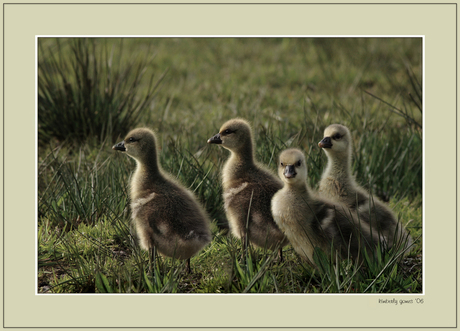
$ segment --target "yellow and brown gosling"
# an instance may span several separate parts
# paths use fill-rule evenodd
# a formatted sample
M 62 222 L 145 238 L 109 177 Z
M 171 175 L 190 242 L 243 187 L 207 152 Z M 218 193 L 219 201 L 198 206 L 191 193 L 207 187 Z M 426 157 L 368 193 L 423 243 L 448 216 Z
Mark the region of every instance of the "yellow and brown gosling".
M 184 187 L 163 171 L 158 161 L 157 155 L 156 138 L 154 132 L 146 128 L 137 128 L 128 133 L 123 141 L 113 146 L 112 149 L 120 151 L 135 159 L 137 166 L 130 183 L 130 194 L 132 217 L 140 243 L 141 247 L 152 252 L 154 247 L 164 256 L 187 260 L 187 269 L 190 273 L 190 258 L 204 248 L 212 239 L 209 217 L 192 192 Z
M 385 238 L 385 245 L 389 248 L 396 244 L 400 247 L 404 247 L 409 248 L 412 244 L 412 240 L 410 236 L 388 206 L 376 197 L 372 196 L 363 188 L 359 186 L 351 172 L 352 154 L 352 138 L 349 129 L 345 126 L 338 124 L 332 124 L 325 129 L 324 133 L 324 137 L 318 144 L 326 153 L 328 160 L 327 168 L 323 172 L 318 191 L 321 196 L 344 204 L 349 208 L 356 211 L 366 219 L 367 219 L 373 230 L 376 231 Z
M 378 245 L 379 237 L 372 233 L 366 223 L 361 222 L 359 217 L 355 212 L 350 213 L 344 206 L 319 197 L 312 191 L 307 183 L 307 169 L 305 157 L 302 151 L 292 148 L 284 151 L 279 155 L 278 173 L 285 186 L 273 196 L 272 203 L 272 212 L 275 220 L 280 229 L 284 232 L 296 252 L 304 259 L 313 265 L 315 248 L 319 248 L 327 254 L 331 252 L 345 258 L 361 259 L 364 249 L 370 254 Z
M 243 246 L 243 254 L 247 247 L 247 241 L 259 247 L 273 249 L 279 247 L 280 256 L 282 260 L 282 247 L 289 243 L 274 221 L 271 212 L 271 200 L 273 196 L 282 186 L 282 182 L 267 169 L 256 161 L 254 157 L 254 146 L 250 124 L 245 120 L 237 118 L 228 121 L 223 124 L 218 133 L 207 141 L 211 144 L 218 144 L 230 151 L 231 153 L 222 170 L 222 178 L 224 205 L 230 228 L 233 235 L 242 240 Z

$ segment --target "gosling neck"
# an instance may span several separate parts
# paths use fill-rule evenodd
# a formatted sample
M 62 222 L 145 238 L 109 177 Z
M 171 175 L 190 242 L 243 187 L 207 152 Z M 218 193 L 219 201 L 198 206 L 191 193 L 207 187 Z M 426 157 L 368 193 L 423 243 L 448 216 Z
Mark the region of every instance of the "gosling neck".
M 237 166 L 240 165 L 243 167 L 253 166 L 255 162 L 254 158 L 252 141 L 250 141 L 241 145 L 241 147 L 233 149 L 230 150 L 231 154 L 230 158 L 230 162 Z
M 297 194 L 301 194 L 305 197 L 310 197 L 310 190 L 306 181 L 303 181 L 299 180 L 297 181 L 289 182 L 285 182 L 285 189 L 296 193 Z
M 335 179 L 347 179 L 351 178 L 351 150 L 347 153 L 342 154 L 338 154 L 327 153 L 328 161 L 327 167 L 325 173 L 327 177 L 331 177 Z
M 153 179 L 159 176 L 161 171 L 161 169 L 159 165 L 157 155 L 157 151 L 153 150 L 143 156 L 142 159 L 136 159 L 138 170 L 136 170 L 140 172 Z
M 161 173 L 161 168 L 158 163 L 156 155 L 152 153 L 142 160 L 136 159 L 136 169 L 132 177 L 131 182 L 131 199 L 134 200 L 147 194 L 155 190 L 155 186 L 162 183 L 165 180 Z
M 254 169 L 255 163 L 254 157 L 252 151 L 252 146 L 246 148 L 242 150 L 230 150 L 231 154 L 224 166 L 224 170 L 222 174 L 222 178 L 224 187 L 226 187 L 232 182 L 238 179 L 247 178 L 248 174 Z

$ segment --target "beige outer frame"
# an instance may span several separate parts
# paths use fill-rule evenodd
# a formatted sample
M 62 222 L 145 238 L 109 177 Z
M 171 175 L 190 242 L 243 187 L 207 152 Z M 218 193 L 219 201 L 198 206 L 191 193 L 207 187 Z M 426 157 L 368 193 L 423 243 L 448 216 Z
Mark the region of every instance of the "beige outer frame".
M 170 5 L 162 4 L 130 5 L 100 4 L 88 5 L 4 4 L 4 125 L 4 226 L 2 230 L 4 241 L 3 261 L 4 327 L 301 327 L 456 327 L 456 252 L 456 182 L 450 178 L 455 175 L 456 155 L 439 141 L 456 140 L 456 5 L 418 4 L 348 4 L 270 4 L 226 5 L 184 4 Z M 35 122 L 35 46 L 36 36 L 77 35 L 184 36 L 184 32 L 191 36 L 325 36 L 345 36 L 423 36 L 425 45 L 425 74 L 424 148 L 426 179 L 424 187 L 426 248 L 425 253 L 425 294 L 416 296 L 380 295 L 109 295 L 35 295 L 36 274 L 34 229 L 35 209 Z M 379 304 L 379 299 L 424 299 L 424 304 L 400 305 Z M 20 175 L 22 185 L 13 185 L 13 179 Z M 14 234 L 25 228 L 29 230 L 19 238 Z

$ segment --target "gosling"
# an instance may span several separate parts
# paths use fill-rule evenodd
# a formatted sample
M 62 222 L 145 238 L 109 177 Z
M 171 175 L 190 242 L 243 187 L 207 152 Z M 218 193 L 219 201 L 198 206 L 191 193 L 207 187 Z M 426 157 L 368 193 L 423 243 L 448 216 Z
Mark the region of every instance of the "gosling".
M 243 244 L 243 255 L 246 250 L 248 241 L 258 247 L 273 249 L 279 248 L 280 259 L 282 260 L 282 247 L 288 243 L 287 239 L 277 226 L 273 219 L 270 208 L 273 195 L 282 188 L 282 182 L 268 170 L 254 159 L 254 146 L 251 129 L 248 122 L 242 119 L 236 118 L 224 123 L 217 134 L 210 138 L 207 142 L 211 144 L 218 144 L 232 152 L 222 170 L 222 178 L 224 206 L 232 234 L 236 237 L 241 239 Z
M 372 234 L 368 226 L 362 222 L 356 213 L 350 213 L 343 205 L 336 205 L 326 199 L 320 198 L 312 191 L 307 183 L 307 168 L 304 155 L 300 150 L 292 148 L 284 151 L 280 154 L 278 165 L 278 173 L 285 186 L 273 196 L 271 207 L 274 218 L 278 226 L 286 235 L 297 254 L 311 264 L 315 266 L 314 257 L 316 247 L 327 253 L 333 251 L 333 256 L 337 255 L 343 258 L 350 258 L 361 261 L 363 251 L 366 250 L 371 255 L 379 240 L 378 236 Z
M 325 129 L 324 133 L 324 137 L 318 144 L 326 153 L 328 160 L 327 167 L 323 173 L 320 182 L 318 192 L 322 196 L 344 204 L 349 208 L 356 211 L 368 221 L 373 230 L 378 232 L 385 240 L 385 244 L 388 249 L 395 244 L 409 248 L 412 244 L 412 240 L 402 225 L 396 218 L 392 211 L 381 201 L 376 197 L 370 197 L 370 194 L 363 188 L 359 186 L 351 172 L 352 154 L 352 138 L 350 132 L 347 127 L 339 124 L 332 124 Z
M 162 170 L 157 157 L 156 138 L 154 132 L 146 128 L 139 128 L 130 131 L 123 141 L 113 146 L 112 149 L 120 151 L 135 159 L 137 166 L 130 183 L 130 193 L 132 216 L 141 247 L 152 254 L 154 248 L 164 256 L 187 260 L 187 272 L 191 272 L 190 263 L 190 258 L 201 250 L 211 241 L 210 220 L 206 213 L 195 197 L 192 192 L 182 186 Z

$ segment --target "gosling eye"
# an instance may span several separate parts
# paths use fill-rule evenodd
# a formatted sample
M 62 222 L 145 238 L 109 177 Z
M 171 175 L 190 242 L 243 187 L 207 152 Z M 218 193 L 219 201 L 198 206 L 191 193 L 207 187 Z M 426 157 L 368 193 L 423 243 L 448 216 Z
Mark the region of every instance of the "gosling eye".
M 130 137 L 128 140 L 128 142 L 133 142 L 137 141 L 134 137 Z
M 231 129 L 227 129 L 221 134 L 226 135 L 236 132 L 236 130 L 232 131 Z
M 334 140 L 339 140 L 342 136 L 338 133 L 336 134 L 332 137 Z
M 296 165 L 298 167 L 300 167 L 301 163 L 301 161 L 299 160 Z
M 283 162 L 279 163 L 282 165 L 280 166 L 284 166 L 284 163 Z

